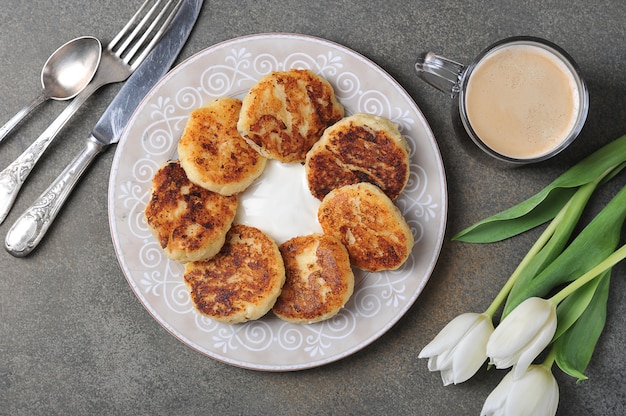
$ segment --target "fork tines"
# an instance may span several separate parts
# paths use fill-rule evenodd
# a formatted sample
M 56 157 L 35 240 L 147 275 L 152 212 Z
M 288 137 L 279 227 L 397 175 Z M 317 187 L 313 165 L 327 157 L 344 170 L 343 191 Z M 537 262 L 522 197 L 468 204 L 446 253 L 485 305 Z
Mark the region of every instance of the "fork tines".
M 141 6 L 135 14 L 124 27 L 111 41 L 107 46 L 107 49 L 132 68 L 142 62 L 145 57 L 159 40 L 176 14 L 181 5 L 183 0 L 168 0 L 163 6 L 164 0 L 146 0 Z M 135 56 L 139 50 L 143 51 L 137 56 Z

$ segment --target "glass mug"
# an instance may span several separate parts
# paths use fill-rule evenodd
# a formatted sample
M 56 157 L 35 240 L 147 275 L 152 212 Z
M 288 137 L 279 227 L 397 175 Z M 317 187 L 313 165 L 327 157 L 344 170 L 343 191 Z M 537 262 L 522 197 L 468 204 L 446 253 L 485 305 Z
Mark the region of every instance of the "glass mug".
M 458 99 L 458 107 L 460 119 L 467 134 L 480 149 L 499 160 L 519 164 L 533 163 L 545 160 L 559 153 L 575 140 L 584 125 L 588 111 L 588 91 L 577 64 L 564 50 L 548 41 L 535 37 L 521 36 L 504 39 L 490 46 L 479 54 L 471 64 L 466 66 L 431 52 L 421 54 L 416 61 L 415 70 L 419 77 L 436 88 Z

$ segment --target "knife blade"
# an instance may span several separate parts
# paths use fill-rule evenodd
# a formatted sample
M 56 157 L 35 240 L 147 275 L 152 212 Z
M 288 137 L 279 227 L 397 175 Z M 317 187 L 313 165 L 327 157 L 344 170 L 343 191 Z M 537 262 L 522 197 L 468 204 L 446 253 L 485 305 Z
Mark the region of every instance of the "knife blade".
M 5 248 L 12 256 L 23 257 L 32 252 L 43 238 L 62 206 L 80 178 L 96 157 L 110 145 L 118 142 L 130 118 L 145 96 L 160 79 L 168 72 L 184 45 L 197 19 L 203 0 L 185 0 L 165 33 L 151 52 L 125 83 L 99 119 L 86 142 L 82 151 L 41 195 L 16 221 L 8 231 L 5 241 Z

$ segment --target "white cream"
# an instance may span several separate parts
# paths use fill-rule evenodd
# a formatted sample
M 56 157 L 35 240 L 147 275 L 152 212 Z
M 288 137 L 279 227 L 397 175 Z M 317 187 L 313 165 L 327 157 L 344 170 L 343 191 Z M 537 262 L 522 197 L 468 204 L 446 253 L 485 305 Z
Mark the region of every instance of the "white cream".
M 263 231 L 279 245 L 293 237 L 315 233 L 321 233 L 322 229 L 317 219 L 317 213 L 320 201 L 313 197 L 308 188 L 304 166 L 298 163 L 285 164 L 274 160 L 268 160 L 263 174 L 245 191 L 239 197 L 239 207 L 235 222 L 255 227 Z

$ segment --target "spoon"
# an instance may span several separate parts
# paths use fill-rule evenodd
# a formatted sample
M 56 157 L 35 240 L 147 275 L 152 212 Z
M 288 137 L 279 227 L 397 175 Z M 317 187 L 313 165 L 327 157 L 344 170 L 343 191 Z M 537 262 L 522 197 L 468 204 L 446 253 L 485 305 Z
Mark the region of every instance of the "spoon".
M 67 100 L 72 98 L 82 91 L 89 83 L 95 74 L 100 62 L 102 49 L 100 41 L 93 37 L 85 36 L 77 38 L 66 43 L 56 50 L 47 60 L 42 70 L 41 77 L 42 89 L 37 97 L 29 104 L 21 110 L 0 128 L 0 142 L 29 114 L 41 104 L 49 99 L 60 100 Z

